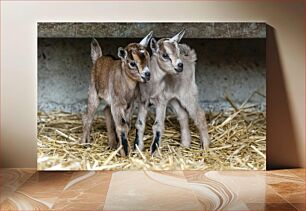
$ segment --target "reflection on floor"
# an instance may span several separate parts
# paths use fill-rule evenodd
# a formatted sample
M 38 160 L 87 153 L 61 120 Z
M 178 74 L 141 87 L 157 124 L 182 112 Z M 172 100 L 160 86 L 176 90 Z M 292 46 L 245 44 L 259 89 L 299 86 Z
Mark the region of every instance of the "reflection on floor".
M 160 172 L 146 171 L 122 171 L 112 172 L 108 171 L 66 172 L 38 172 L 33 169 L 1 169 L 1 210 L 46 210 L 50 209 L 57 210 L 279 210 L 305 210 L 305 169 L 299 169 L 268 171 L 192 171 L 164 171 Z

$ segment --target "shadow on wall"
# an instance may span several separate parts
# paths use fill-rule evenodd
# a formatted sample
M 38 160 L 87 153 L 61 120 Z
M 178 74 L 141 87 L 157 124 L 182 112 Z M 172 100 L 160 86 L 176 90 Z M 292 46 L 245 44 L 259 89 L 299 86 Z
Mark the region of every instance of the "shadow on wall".
M 282 65 L 280 60 L 278 48 L 275 35 L 275 29 L 271 26 L 267 25 L 267 59 L 266 57 L 267 65 L 267 170 L 271 169 L 299 167 L 295 164 L 299 163 L 296 139 L 290 110 L 289 103 L 283 71 Z

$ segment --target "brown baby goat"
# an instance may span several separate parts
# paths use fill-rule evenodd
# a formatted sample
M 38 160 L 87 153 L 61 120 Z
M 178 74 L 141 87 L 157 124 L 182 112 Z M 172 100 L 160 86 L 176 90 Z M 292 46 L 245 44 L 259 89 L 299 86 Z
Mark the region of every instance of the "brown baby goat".
M 150 72 L 148 67 L 150 59 L 149 53 L 146 48 L 153 33 L 151 32 L 139 43 L 131 43 L 124 48 L 118 47 L 118 55 L 120 59 L 115 59 L 110 56 L 102 56 L 102 51 L 97 41 L 94 38 L 91 44 L 91 55 L 93 66 L 91 73 L 91 80 L 89 88 L 89 92 L 87 112 L 83 117 L 83 135 L 80 143 L 90 143 L 90 132 L 94 117 L 95 112 L 100 102 L 100 98 L 104 100 L 106 105 L 103 111 L 105 116 L 110 148 L 115 148 L 122 145 L 120 152 L 122 156 L 127 156 L 129 152 L 128 136 L 129 128 L 129 124 L 133 108 L 133 103 L 136 96 L 135 95 L 136 87 L 138 82 L 147 82 L 150 78 Z

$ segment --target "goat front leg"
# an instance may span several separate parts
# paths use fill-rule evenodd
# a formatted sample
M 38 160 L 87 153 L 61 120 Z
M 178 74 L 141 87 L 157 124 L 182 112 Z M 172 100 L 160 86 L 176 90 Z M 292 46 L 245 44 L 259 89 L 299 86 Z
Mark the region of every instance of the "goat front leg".
M 139 102 L 138 115 L 136 122 L 135 128 L 136 126 L 136 131 L 134 143 L 134 151 L 136 148 L 136 144 L 140 150 L 143 150 L 144 148 L 143 137 L 145 129 L 146 119 L 148 106 L 148 102 Z
M 124 110 L 125 109 L 121 106 L 117 106 L 113 105 L 111 107 L 111 112 L 114 120 L 117 136 L 119 140 L 120 146 L 122 146 L 122 148 L 120 151 L 121 156 L 126 157 L 124 156 L 128 156 L 129 152 L 129 148 L 128 137 L 128 127 L 126 117 Z
M 106 106 L 105 106 L 104 110 L 103 110 L 106 122 L 107 132 L 109 143 L 108 141 L 110 149 L 115 149 L 118 145 L 118 138 L 116 132 L 115 124 L 112 116 L 110 106 L 108 105 Z
M 100 102 L 100 101 L 95 88 L 94 85 L 90 85 L 89 90 L 88 104 L 87 109 L 87 113 L 83 115 L 83 119 L 82 117 L 83 123 L 83 134 L 81 139 L 81 143 L 90 143 L 90 132 L 94 117 L 96 111 Z
M 129 133 L 130 129 L 132 116 L 134 107 L 134 102 L 133 102 L 128 105 L 125 114 L 126 112 L 126 123 L 128 127 L 128 129 L 127 133 Z
M 158 147 L 160 146 L 161 142 L 161 138 L 163 134 L 164 128 L 164 124 L 166 112 L 167 103 L 165 102 L 163 103 L 158 103 L 156 107 L 156 118 L 153 127 L 153 141 L 151 145 L 150 150 L 151 154 L 153 155 Z
M 190 116 L 193 120 L 200 134 L 201 147 L 205 148 L 203 149 L 207 149 L 209 148 L 210 140 L 209 138 L 207 124 L 204 110 L 201 109 L 196 100 L 192 100 L 193 103 L 189 103 L 187 107 L 186 105 L 186 108 Z
M 189 147 L 191 143 L 191 137 L 189 127 L 189 119 L 187 111 L 185 110 L 177 100 L 173 100 L 169 102 L 171 103 L 170 104 L 176 112 L 178 121 L 179 121 L 181 133 L 181 144 L 185 147 Z

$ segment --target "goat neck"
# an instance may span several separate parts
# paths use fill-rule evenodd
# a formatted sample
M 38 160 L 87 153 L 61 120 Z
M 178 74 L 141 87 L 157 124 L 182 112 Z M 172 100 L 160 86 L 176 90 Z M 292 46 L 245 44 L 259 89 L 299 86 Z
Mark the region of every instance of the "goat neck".
M 153 80 L 156 81 L 162 81 L 167 74 L 165 71 L 163 71 L 158 61 L 157 56 L 153 54 L 151 58 L 150 66 L 151 72 L 152 82 Z

